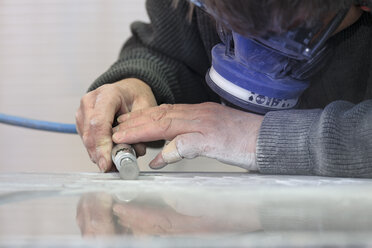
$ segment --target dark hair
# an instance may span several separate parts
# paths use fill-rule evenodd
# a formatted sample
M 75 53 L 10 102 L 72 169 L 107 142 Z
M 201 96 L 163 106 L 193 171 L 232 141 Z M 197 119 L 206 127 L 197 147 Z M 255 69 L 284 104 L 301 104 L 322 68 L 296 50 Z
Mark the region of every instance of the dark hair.
M 230 28 L 239 33 L 259 36 L 263 36 L 270 33 L 282 33 L 294 27 L 301 25 L 308 27 L 315 24 L 315 22 L 327 17 L 331 14 L 336 14 L 340 9 L 350 8 L 353 2 L 352 0 L 203 0 L 205 7 L 212 12 L 214 17 L 218 20 L 223 20 L 222 24 L 227 23 Z
M 194 11 L 194 6 L 195 8 L 194 3 L 193 5 L 190 1 L 189 6 L 189 10 L 187 15 L 187 19 L 190 23 L 191 22 L 193 13 Z M 179 0 L 173 0 L 172 2 L 172 6 L 175 8 L 177 8 L 179 4 Z

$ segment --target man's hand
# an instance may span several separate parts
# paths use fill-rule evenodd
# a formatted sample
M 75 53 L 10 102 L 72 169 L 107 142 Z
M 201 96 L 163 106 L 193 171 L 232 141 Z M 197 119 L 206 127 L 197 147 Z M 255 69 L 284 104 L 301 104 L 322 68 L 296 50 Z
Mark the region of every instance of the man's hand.
M 175 105 L 164 105 L 137 111 L 122 115 L 118 119 L 119 125 L 114 128 L 113 141 L 117 143 L 132 143 L 145 142 L 163 139 L 171 141 L 156 157 L 149 165 L 155 169 L 164 167 L 167 164 L 176 162 L 184 158 L 193 158 L 199 156 L 203 156 L 213 158 L 225 163 L 234 165 L 251 170 L 257 170 L 255 155 L 256 149 L 256 143 L 263 116 L 248 113 L 234 109 L 215 103 L 205 103 L 190 105 L 181 104 Z
M 255 205 L 249 202 L 239 202 L 239 198 L 233 197 L 228 201 L 222 201 L 217 195 L 208 195 L 208 204 L 206 205 L 202 194 L 185 194 L 181 194 L 170 191 L 163 192 L 144 192 L 130 200 L 120 201 L 120 191 L 112 195 L 103 192 L 83 194 L 78 204 L 76 217 L 77 223 L 84 237 L 102 237 L 116 235 L 153 236 L 169 236 L 210 234 L 227 233 L 237 233 L 257 231 L 262 229 Z M 230 209 L 232 213 L 226 216 L 226 209 Z
M 77 130 L 82 139 L 92 161 L 99 165 L 100 170 L 104 172 L 110 170 L 112 166 L 111 156 L 112 144 L 112 127 L 115 117 L 119 115 L 157 105 L 155 98 L 149 86 L 142 81 L 134 78 L 130 78 L 112 84 L 104 85 L 86 94 L 81 100 L 80 106 L 76 113 Z M 145 154 L 147 148 L 142 144 L 137 144 L 133 147 L 136 149 L 137 155 L 141 156 Z
M 113 214 L 117 217 L 119 225 L 128 230 L 135 236 L 150 236 L 195 235 L 222 232 L 233 232 L 236 227 L 228 225 L 226 221 L 222 222 L 218 215 L 216 218 L 190 216 L 178 213 L 176 210 L 168 206 L 164 206 L 158 207 L 144 204 L 120 203 L 113 204 Z
M 85 193 L 79 201 L 77 208 L 76 220 L 79 227 L 83 236 L 95 237 L 102 235 L 115 235 L 117 232 L 112 209 L 114 203 L 111 195 L 106 193 Z

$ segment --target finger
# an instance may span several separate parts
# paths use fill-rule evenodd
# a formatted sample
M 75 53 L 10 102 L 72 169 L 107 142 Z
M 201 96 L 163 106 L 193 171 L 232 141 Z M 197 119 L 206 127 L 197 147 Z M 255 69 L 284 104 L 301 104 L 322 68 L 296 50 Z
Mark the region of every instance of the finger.
M 145 142 L 159 140 L 172 140 L 178 135 L 185 133 L 198 132 L 199 125 L 198 121 L 173 119 L 169 118 L 165 118 L 158 121 L 147 123 L 142 125 L 127 129 L 124 131 L 117 132 L 113 134 L 113 139 L 115 143 L 127 143 L 132 144 L 140 142 Z
M 153 169 L 160 169 L 164 167 L 168 164 L 175 163 L 185 158 L 194 158 L 202 154 L 203 150 L 203 135 L 199 133 L 189 133 L 187 134 L 179 135 L 165 146 L 161 152 L 150 162 L 149 166 Z
M 117 122 L 120 123 L 127 121 L 129 119 L 133 119 L 144 116 L 152 115 L 156 119 L 157 116 L 160 116 L 165 113 L 173 111 L 175 112 L 180 111 L 180 112 L 185 111 L 187 110 L 192 111 L 200 109 L 200 104 L 173 104 L 175 105 L 169 104 L 162 104 L 162 105 L 154 107 L 141 109 L 137 111 L 133 111 L 122 115 L 117 118 Z
M 174 139 L 166 145 L 163 149 L 149 164 L 150 168 L 155 169 L 160 169 L 164 167 L 168 164 L 173 163 L 180 161 L 183 157 L 180 155 L 176 146 L 176 139 Z
M 146 108 L 141 108 L 133 109 L 131 112 L 121 115 L 117 118 L 117 122 L 120 123 L 121 123 L 128 120 L 130 118 L 136 118 L 141 116 L 146 115 L 152 112 L 161 111 L 164 109 L 165 110 L 166 108 L 170 108 L 174 105 L 170 105 L 166 107 L 165 107 L 164 103 L 163 105 Z
M 75 115 L 77 124 L 77 130 L 80 136 L 83 138 L 83 134 L 85 133 L 86 124 L 87 118 L 87 116 L 90 116 L 94 107 L 96 95 L 95 91 L 88 93 L 81 98 L 79 108 Z
M 115 204 L 113 208 L 113 212 L 119 218 L 119 223 L 125 227 L 130 228 L 138 234 L 142 233 L 151 234 L 161 234 L 168 230 L 172 228 L 172 222 L 171 224 L 170 219 L 164 216 L 162 209 L 142 207 L 128 204 L 124 206 L 123 204 Z
M 80 103 L 79 109 L 77 111 L 75 115 L 76 123 L 76 128 L 78 133 L 82 140 L 91 160 L 94 163 L 96 163 L 95 158 L 95 151 L 93 146 L 91 147 L 92 143 L 91 138 L 86 134 L 87 130 L 84 129 L 88 126 L 85 125 L 87 120 L 89 120 L 90 119 L 86 116 L 90 116 L 91 110 L 94 107 L 95 91 L 88 93 L 81 98 Z
M 181 111 L 175 110 L 165 110 L 159 109 L 155 111 L 147 114 L 147 115 L 138 116 L 137 118 L 133 118 L 127 119 L 127 121 L 121 123 L 114 128 L 113 129 L 113 133 L 120 132 L 124 132 L 128 129 L 147 124 L 153 122 L 159 122 L 163 119 L 168 119 L 191 120 L 198 120 L 198 116 L 200 115 L 193 110 L 185 110 Z
M 109 134 L 105 136 L 98 139 L 97 138 L 96 149 L 96 162 L 98 162 L 98 165 L 101 171 L 102 172 L 106 172 L 111 170 L 114 166 L 112 166 L 111 153 L 111 152 L 113 145 L 112 138 L 111 140 L 110 134 Z
M 131 110 L 129 111 L 137 111 L 141 109 L 149 108 L 157 105 L 155 98 L 152 96 L 147 95 L 144 93 L 145 95 L 141 97 L 141 96 L 136 97 L 131 107 Z M 143 143 L 139 143 L 137 144 L 133 144 L 133 147 L 136 153 L 137 157 L 142 156 L 144 156 L 146 153 L 146 145 Z
M 112 133 L 111 125 L 109 121 L 101 120 L 96 119 L 98 118 L 91 117 L 91 119 L 86 125 L 84 122 L 84 132 L 82 136 L 83 142 L 86 147 L 88 152 L 92 159 L 99 167 L 102 172 L 108 171 L 111 167 L 111 157 L 110 155 L 112 147 L 112 141 L 111 137 Z M 90 120 L 87 116 L 86 121 Z
M 146 153 L 146 145 L 143 143 L 136 143 L 138 144 L 134 144 L 133 147 L 135 150 L 137 157 L 144 156 Z
M 108 88 L 103 86 L 97 90 L 97 94 L 92 96 L 90 100 L 94 99 L 94 105 L 88 104 L 93 108 L 84 108 L 85 114 L 83 137 L 84 143 L 87 148 L 88 152 L 93 159 L 95 163 L 97 163 L 101 171 L 104 172 L 109 171 L 112 166 L 111 156 L 110 155 L 112 147 L 112 125 L 115 115 L 119 110 L 124 111 L 126 107 L 121 106 L 123 101 L 118 94 L 114 94 L 110 88 Z
M 137 111 L 141 109 L 152 107 L 152 106 L 156 105 L 156 102 L 154 101 L 141 100 L 137 100 L 133 103 L 131 111 Z M 133 147 L 136 153 L 137 157 L 142 156 L 144 156 L 146 153 L 146 145 L 143 143 L 136 143 L 138 144 L 133 144 Z M 112 129 L 114 130 L 119 130 L 119 127 L 117 126 Z
M 126 113 L 129 111 L 127 106 L 123 97 L 114 90 L 116 89 L 112 87 L 108 88 L 106 85 L 99 87 L 100 91 L 97 94 L 95 100 L 93 108 L 96 114 L 97 112 L 99 117 L 100 116 L 104 118 L 107 117 L 112 117 L 110 118 L 105 118 L 111 123 L 111 127 L 112 126 L 114 119 L 115 114 L 117 113 L 121 114 Z

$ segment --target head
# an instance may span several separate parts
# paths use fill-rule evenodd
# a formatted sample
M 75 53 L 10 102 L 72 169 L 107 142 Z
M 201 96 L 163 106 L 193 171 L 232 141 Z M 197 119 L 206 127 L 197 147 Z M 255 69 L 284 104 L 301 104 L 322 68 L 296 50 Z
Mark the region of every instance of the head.
M 227 1 L 217 0 L 192 1 L 203 8 L 216 19 L 216 22 L 222 26 L 220 33 L 224 44 L 218 44 L 212 50 L 212 66 L 207 75 L 207 82 L 212 89 L 227 101 L 247 110 L 262 113 L 273 110 L 289 109 L 295 107 L 302 92 L 308 87 L 311 77 L 325 65 L 325 61 L 332 53 L 332 48 L 327 41 L 330 37 L 353 23 L 360 17 L 362 10 L 355 5 L 355 0 L 305 0 L 231 0 Z
M 203 4 L 212 14 L 215 19 L 238 33 L 251 36 L 265 36 L 273 34 L 280 34 L 294 28 L 301 27 L 309 28 L 320 23 L 326 24 L 336 13 L 343 9 L 350 9 L 350 14 L 344 19 L 347 19 L 344 28 L 351 24 L 348 22 L 357 20 L 361 13 L 361 9 L 354 5 L 355 1 L 351 0 L 262 0 L 258 1 L 254 0 L 231 0 L 227 1 L 215 0 L 202 0 Z

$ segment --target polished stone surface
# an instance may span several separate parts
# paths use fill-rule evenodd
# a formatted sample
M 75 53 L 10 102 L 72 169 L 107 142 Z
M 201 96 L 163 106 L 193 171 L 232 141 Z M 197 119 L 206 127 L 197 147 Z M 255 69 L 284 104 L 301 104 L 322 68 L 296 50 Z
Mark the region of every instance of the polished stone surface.
M 66 174 L 10 173 L 0 175 L 0 246 L 36 246 L 40 247 L 59 246 L 91 246 L 164 247 L 230 247 L 265 246 L 274 247 L 303 246 L 308 247 L 328 245 L 345 246 L 372 244 L 372 180 L 311 177 L 271 176 L 243 173 L 142 173 L 138 181 L 122 181 L 116 173 L 108 174 L 84 173 Z

